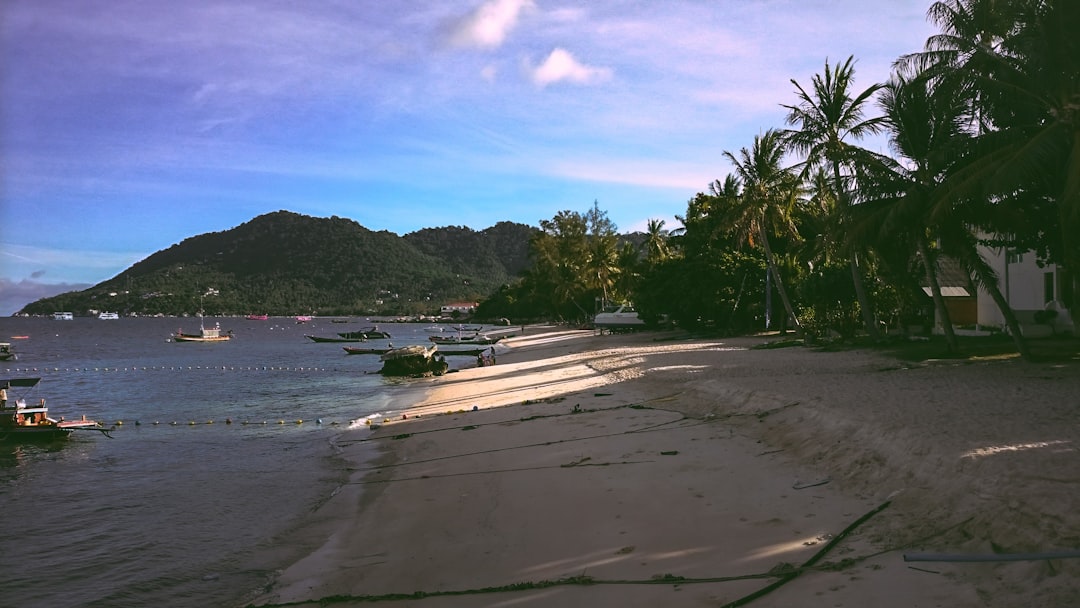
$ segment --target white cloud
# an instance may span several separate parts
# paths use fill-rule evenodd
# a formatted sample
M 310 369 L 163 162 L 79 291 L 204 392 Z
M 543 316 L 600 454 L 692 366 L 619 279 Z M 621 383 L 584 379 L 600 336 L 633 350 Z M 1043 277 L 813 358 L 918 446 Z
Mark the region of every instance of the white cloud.
M 571 53 L 561 48 L 555 48 L 541 65 L 529 70 L 531 78 L 535 84 L 541 87 L 564 80 L 581 84 L 590 84 L 609 79 L 612 75 L 612 70 L 608 68 L 592 67 L 578 62 Z
M 450 39 L 453 46 L 472 48 L 497 48 L 503 44 L 511 30 L 516 26 L 523 11 L 534 7 L 532 0 L 490 0 L 457 22 L 452 29 Z

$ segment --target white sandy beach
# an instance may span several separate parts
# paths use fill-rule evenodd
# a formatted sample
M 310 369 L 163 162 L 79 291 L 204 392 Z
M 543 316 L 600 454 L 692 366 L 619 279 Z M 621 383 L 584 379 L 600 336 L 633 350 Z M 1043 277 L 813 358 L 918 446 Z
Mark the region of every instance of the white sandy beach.
M 1010 361 L 903 363 L 866 351 L 826 353 L 803 348 L 753 349 L 765 339 L 673 340 L 671 334 L 606 335 L 532 327 L 497 347 L 498 364 L 422 381 L 427 396 L 407 417 L 344 437 L 341 447 L 357 464 L 350 483 L 314 513 L 304 541 L 317 548 L 282 572 L 253 606 L 358 606 L 380 598 L 399 606 L 449 607 L 572 606 L 726 606 L 777 582 L 779 586 L 746 606 L 1012 607 L 1080 605 L 1080 559 L 1035 559 L 1002 562 L 904 561 L 929 554 L 995 556 L 1080 550 L 1080 363 L 1034 364 Z

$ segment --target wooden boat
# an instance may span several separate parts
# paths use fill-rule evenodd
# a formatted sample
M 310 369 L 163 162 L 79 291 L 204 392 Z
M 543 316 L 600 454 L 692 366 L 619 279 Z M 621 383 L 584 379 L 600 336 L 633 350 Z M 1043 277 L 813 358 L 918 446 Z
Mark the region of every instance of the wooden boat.
M 338 333 L 337 335 L 343 338 L 351 338 L 368 340 L 373 339 L 388 339 L 391 337 L 389 333 L 379 330 L 378 326 L 374 326 L 372 327 L 357 331 Z
M 344 346 L 343 348 L 347 354 L 353 355 L 360 354 L 373 354 L 382 355 L 393 349 L 389 348 L 365 348 Z
M 0 442 L 51 441 L 65 438 L 76 430 L 94 430 L 109 434 L 100 424 L 83 416 L 80 420 L 67 421 L 62 416 L 59 420 L 49 417 L 44 398 L 38 404 L 27 406 L 25 397 L 40 383 L 41 378 L 18 378 L 0 381 Z M 9 398 L 8 391 L 20 391 L 22 395 Z
M 0 343 L 0 361 L 8 361 L 17 360 L 16 353 L 12 350 L 11 343 Z
M 216 323 L 214 327 L 208 328 L 204 326 L 200 317 L 200 333 L 196 334 L 183 333 L 179 328 L 172 336 L 172 341 L 177 342 L 220 342 L 229 341 L 232 336 L 231 331 L 223 333 L 220 327 L 220 323 Z
M 441 336 L 429 336 L 429 341 L 439 344 L 461 344 L 488 345 L 497 343 L 503 337 L 491 336 L 477 333 L 471 335 Z
M 317 343 L 348 343 L 363 342 L 367 340 L 364 338 L 354 338 L 332 337 L 323 337 L 311 335 L 305 335 L 305 337 Z
M 442 356 L 436 358 L 437 346 L 412 345 L 404 347 L 392 349 L 380 356 L 383 366 L 379 373 L 392 376 L 413 376 L 442 375 L 447 371 L 448 365 Z

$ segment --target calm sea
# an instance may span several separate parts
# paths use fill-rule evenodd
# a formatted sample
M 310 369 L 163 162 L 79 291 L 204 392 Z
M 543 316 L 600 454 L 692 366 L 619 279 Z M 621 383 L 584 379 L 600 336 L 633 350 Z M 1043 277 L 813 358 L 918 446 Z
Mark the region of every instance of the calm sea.
M 312 343 L 303 334 L 330 336 L 372 325 L 361 318 L 342 325 L 323 318 L 302 325 L 287 317 L 267 320 L 209 319 L 235 334 L 230 343 L 170 343 L 171 331 L 197 332 L 198 318 L 125 318 L 110 321 L 86 318 L 71 320 L 0 318 L 0 341 L 12 342 L 20 359 L 0 364 L 0 378 L 42 377 L 27 401 L 47 400 L 53 418 L 86 416 L 116 427 L 111 438 L 92 432 L 77 432 L 66 441 L 50 445 L 0 445 L 0 605 L 18 607 L 236 606 L 267 583 L 271 572 L 254 557 L 277 537 L 298 525 L 347 478 L 334 445 L 346 433 L 365 433 L 364 418 L 393 414 L 417 398 L 408 381 L 386 379 L 375 373 L 381 364 L 375 355 L 347 355 L 337 343 Z M 427 342 L 422 324 L 380 324 L 397 346 Z M 468 357 L 449 357 L 452 369 L 473 364 Z

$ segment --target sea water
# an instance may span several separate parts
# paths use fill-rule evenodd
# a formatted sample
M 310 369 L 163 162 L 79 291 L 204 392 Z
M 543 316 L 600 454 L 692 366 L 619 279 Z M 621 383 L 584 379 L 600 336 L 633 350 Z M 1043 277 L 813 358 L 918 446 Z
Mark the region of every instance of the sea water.
M 409 383 L 382 378 L 378 356 L 345 354 L 340 343 L 314 343 L 305 334 L 328 336 L 372 325 L 359 318 L 345 324 L 319 318 L 300 325 L 293 318 L 204 320 L 233 333 L 233 340 L 219 344 L 169 342 L 171 332 L 198 333 L 199 318 L 77 318 L 71 321 L 35 318 L 4 318 L 0 320 L 0 340 L 13 343 L 19 360 L 0 363 L 0 379 L 39 377 L 43 381 L 26 398 L 31 404 L 45 398 L 52 418 L 86 416 L 112 428 L 111 438 L 92 431 L 77 431 L 67 440 L 45 445 L 0 445 L 0 605 L 18 607 L 236 606 L 268 583 L 273 569 L 253 557 L 300 524 L 348 478 L 334 446 L 348 434 L 366 435 L 365 419 L 393 414 L 417 398 Z M 414 324 L 381 324 L 397 346 L 427 342 L 422 326 Z M 451 358 L 451 368 L 470 364 L 469 358 Z

